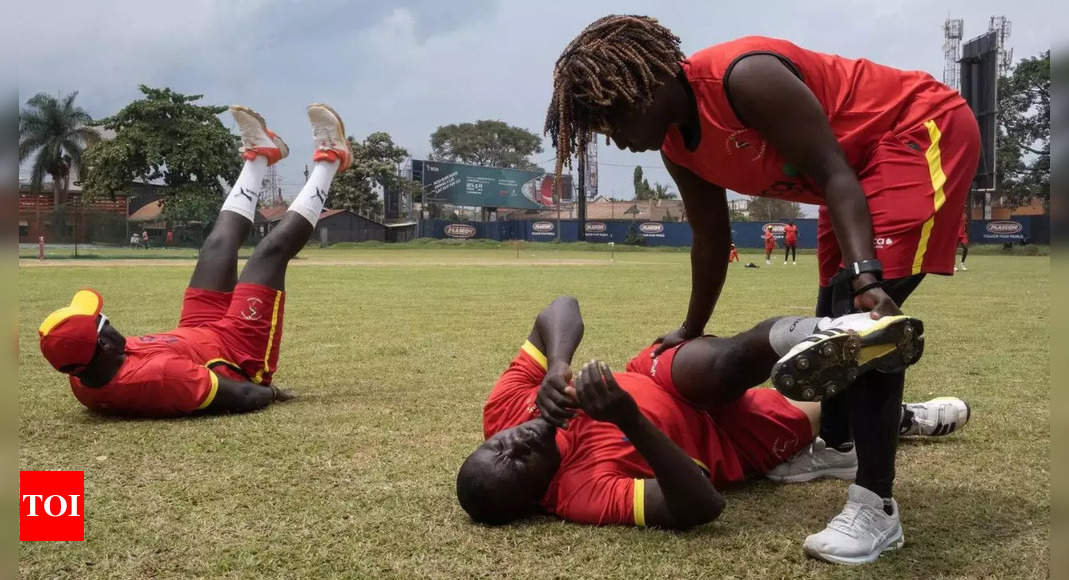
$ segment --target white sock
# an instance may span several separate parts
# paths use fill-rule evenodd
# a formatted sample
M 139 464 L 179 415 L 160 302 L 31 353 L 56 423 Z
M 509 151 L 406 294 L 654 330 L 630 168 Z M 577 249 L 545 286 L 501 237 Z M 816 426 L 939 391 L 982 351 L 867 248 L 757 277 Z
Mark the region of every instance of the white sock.
M 785 317 L 776 321 L 770 329 L 769 342 L 775 352 L 781 356 L 785 355 L 789 350 L 816 331 L 817 331 L 821 322 L 829 321 L 829 318 L 801 317 Z
M 251 222 L 254 221 L 256 208 L 263 185 L 263 180 L 269 162 L 266 157 L 257 155 L 254 159 L 246 161 L 239 176 L 223 204 L 221 209 L 233 212 L 243 216 Z
M 290 205 L 288 209 L 301 215 L 315 227 L 325 204 L 332 180 L 339 166 L 337 161 L 332 162 L 318 161 L 315 165 L 306 183 L 301 191 Z

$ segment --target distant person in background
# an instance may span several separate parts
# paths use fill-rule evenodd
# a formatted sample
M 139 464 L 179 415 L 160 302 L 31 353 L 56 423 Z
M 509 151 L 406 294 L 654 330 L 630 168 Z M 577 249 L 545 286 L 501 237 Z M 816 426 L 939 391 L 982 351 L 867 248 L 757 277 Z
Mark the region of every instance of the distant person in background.
M 791 261 L 795 266 L 796 264 L 797 226 L 793 224 L 793 221 L 788 221 L 787 225 L 784 228 L 785 256 L 784 264 L 787 265 L 788 256 L 790 256 Z
M 139 235 L 135 232 L 136 233 L 131 234 L 130 241 L 131 249 L 137 249 L 141 244 L 141 239 Z
M 967 229 L 967 221 L 963 215 L 959 228 L 958 241 L 958 246 L 962 249 L 960 269 L 962 271 L 967 271 L 966 263 L 965 264 L 969 250 L 969 241 Z M 955 266 L 954 270 L 958 271 L 959 267 Z
M 166 233 L 165 243 L 167 247 L 173 246 L 174 242 L 174 233 L 172 230 L 168 230 Z
M 766 261 L 766 265 L 771 264 L 771 255 L 775 248 L 775 239 L 772 230 L 772 225 L 765 226 L 764 236 L 763 237 L 765 245 Z
M 147 232 L 147 230 L 143 230 L 142 234 L 141 235 L 142 239 L 142 243 L 145 249 L 148 249 L 149 245 L 149 236 Z
M 737 249 L 734 243 L 732 241 L 730 248 L 729 258 L 729 262 L 739 262 L 740 260 Z

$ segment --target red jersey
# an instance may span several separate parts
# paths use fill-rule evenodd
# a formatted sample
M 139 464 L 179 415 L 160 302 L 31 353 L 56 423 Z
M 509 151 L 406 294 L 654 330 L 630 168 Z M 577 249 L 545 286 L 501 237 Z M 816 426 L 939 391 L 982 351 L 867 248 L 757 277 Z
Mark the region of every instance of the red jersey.
M 924 72 L 898 70 L 863 59 L 852 59 L 805 50 L 785 40 L 752 36 L 713 46 L 698 52 L 681 64 L 696 99 L 700 118 L 700 140 L 693 151 L 688 149 L 678 128 L 673 126 L 666 135 L 662 151 L 671 161 L 692 171 L 707 181 L 740 193 L 780 198 L 805 203 L 824 204 L 823 192 L 818 190 L 776 151 L 768 147 L 758 132 L 743 125 L 736 116 L 727 96 L 725 80 L 734 64 L 742 57 L 756 53 L 771 53 L 781 58 L 817 97 L 850 165 L 858 172 L 868 164 L 870 153 L 881 138 L 919 125 L 945 112 L 967 104 L 960 95 Z
M 597 524 L 644 524 L 643 480 L 655 477 L 652 468 L 614 424 L 593 420 L 580 411 L 565 430 L 557 429 L 556 441 L 561 457 L 561 464 L 541 502 L 542 508 L 570 521 Z M 715 485 L 744 480 L 744 468 L 710 415 L 672 395 L 643 373 L 614 373 L 617 383 L 632 396 L 645 416 L 708 473 Z M 484 409 L 484 433 L 487 438 L 500 431 L 517 425 L 537 416 L 534 400 L 545 371 L 545 359 L 528 343 L 512 362 L 495 386 Z
M 797 242 L 797 226 L 787 224 L 789 225 L 784 226 L 784 240 L 787 245 L 795 245 Z
M 227 358 L 214 332 L 205 328 L 178 328 L 169 332 L 128 338 L 125 349 L 125 360 L 115 377 L 107 384 L 96 388 L 86 387 L 75 376 L 70 376 L 70 384 L 75 397 L 89 409 L 122 414 L 136 413 L 140 415 L 157 416 L 183 415 L 197 410 L 213 399 L 218 385 L 218 376 L 205 365 Z
M 968 245 L 969 241 L 967 229 L 967 220 L 963 217 L 960 223 L 958 237 L 958 242 L 963 245 Z

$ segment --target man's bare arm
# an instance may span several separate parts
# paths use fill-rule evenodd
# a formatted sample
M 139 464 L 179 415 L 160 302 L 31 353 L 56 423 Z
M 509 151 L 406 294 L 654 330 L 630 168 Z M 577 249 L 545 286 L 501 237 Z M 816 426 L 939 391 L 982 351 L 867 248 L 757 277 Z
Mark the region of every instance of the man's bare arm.
M 202 412 L 206 414 L 243 413 L 261 409 L 276 401 L 288 400 L 294 398 L 292 393 L 274 386 L 266 386 L 244 381 L 233 381 L 220 376 L 218 380 L 218 387 L 214 399 Z

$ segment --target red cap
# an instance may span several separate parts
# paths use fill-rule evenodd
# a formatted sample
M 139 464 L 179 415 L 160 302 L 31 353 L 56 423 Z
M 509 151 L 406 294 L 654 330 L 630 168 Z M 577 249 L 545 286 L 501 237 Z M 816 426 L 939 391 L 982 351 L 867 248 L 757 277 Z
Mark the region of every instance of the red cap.
M 98 316 L 102 307 L 102 298 L 95 290 L 85 289 L 76 293 L 70 305 L 53 312 L 43 321 L 39 329 L 41 352 L 53 367 L 62 372 L 77 373 L 84 369 L 92 359 L 96 350 L 99 331 Z

